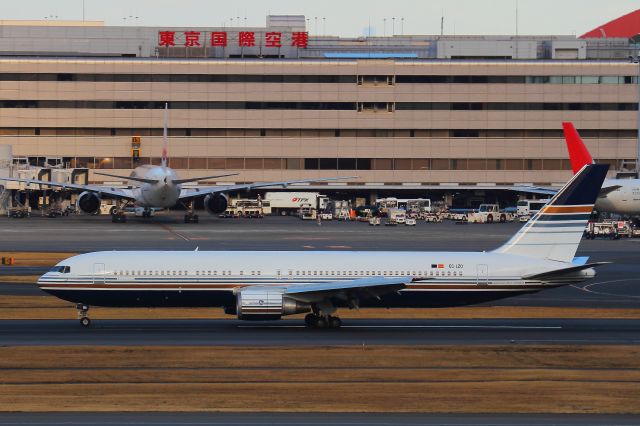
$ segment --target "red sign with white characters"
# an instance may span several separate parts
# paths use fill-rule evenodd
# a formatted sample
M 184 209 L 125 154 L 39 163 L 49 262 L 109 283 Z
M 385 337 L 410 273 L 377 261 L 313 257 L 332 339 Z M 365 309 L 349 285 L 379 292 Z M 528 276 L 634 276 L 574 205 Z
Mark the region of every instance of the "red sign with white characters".
M 252 47 L 261 45 L 266 48 L 279 48 L 286 44 L 294 47 L 306 49 L 308 46 L 309 38 L 307 32 L 293 32 L 290 34 L 284 34 L 280 32 L 266 32 L 262 38 L 253 31 L 240 31 L 236 33 L 232 32 L 222 31 L 200 32 L 202 31 L 158 31 L 158 47 L 202 47 L 208 45 L 212 47 L 226 47 L 234 45 L 240 47 Z

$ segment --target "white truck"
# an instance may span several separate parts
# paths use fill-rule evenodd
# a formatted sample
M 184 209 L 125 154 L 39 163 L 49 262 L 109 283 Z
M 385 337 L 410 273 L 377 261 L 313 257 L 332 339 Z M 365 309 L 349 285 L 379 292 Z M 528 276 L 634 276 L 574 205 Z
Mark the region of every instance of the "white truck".
M 268 201 L 274 215 L 280 215 L 284 216 L 289 215 L 299 215 L 300 207 L 310 205 L 315 210 L 325 211 L 327 205 L 328 197 L 315 192 L 266 192 L 264 196 L 263 200 Z
M 491 223 L 498 222 L 502 223 L 514 220 L 514 214 L 501 210 L 498 204 L 481 204 L 477 212 L 471 212 L 467 213 L 467 221 L 470 223 Z
M 529 220 L 534 214 L 544 207 L 550 199 L 542 199 L 540 200 L 521 200 L 517 202 L 517 210 L 516 214 L 521 222 L 525 222 Z

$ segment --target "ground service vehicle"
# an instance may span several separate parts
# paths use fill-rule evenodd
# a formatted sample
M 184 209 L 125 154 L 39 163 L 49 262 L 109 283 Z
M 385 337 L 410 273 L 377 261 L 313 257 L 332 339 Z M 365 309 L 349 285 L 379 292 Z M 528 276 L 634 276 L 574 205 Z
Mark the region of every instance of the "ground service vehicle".
M 531 216 L 539 211 L 550 199 L 542 199 L 540 200 L 521 200 L 517 202 L 517 209 L 516 214 L 518 217 L 525 216 Z
M 273 214 L 285 216 L 288 215 L 299 215 L 300 209 L 303 205 L 310 205 L 313 209 L 320 210 L 325 210 L 329 198 L 316 192 L 266 192 L 263 198 L 263 201 L 268 201 Z
M 469 212 L 467 215 L 467 221 L 470 223 L 491 223 L 498 222 L 502 223 L 513 220 L 513 214 L 504 211 L 500 209 L 499 205 L 495 204 L 481 204 L 477 212 Z

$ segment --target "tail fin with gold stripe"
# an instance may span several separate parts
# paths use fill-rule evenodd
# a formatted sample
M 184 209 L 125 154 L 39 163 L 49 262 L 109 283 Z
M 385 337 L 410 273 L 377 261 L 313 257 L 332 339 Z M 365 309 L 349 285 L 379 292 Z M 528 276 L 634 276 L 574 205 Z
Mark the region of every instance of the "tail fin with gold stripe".
M 584 166 L 561 190 L 506 243 L 494 252 L 506 253 L 566 262 L 571 262 L 574 257 L 609 167 L 607 164 L 590 164 Z

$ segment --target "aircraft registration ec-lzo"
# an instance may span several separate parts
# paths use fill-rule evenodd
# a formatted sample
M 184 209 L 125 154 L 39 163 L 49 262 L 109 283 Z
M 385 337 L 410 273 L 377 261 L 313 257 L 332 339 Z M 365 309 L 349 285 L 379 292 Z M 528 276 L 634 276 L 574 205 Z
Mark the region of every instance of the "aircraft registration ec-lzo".
M 124 179 L 130 181 L 129 188 L 120 188 L 104 185 L 86 185 L 54 182 L 31 179 L 0 177 L 0 181 L 14 181 L 81 192 L 77 200 L 77 208 L 87 214 L 96 214 L 100 209 L 101 201 L 104 196 L 115 199 L 116 203 L 111 212 L 113 222 L 125 222 L 124 208 L 130 205 L 143 208 L 143 217 L 152 217 L 152 211 L 173 207 L 180 203 L 188 208 L 184 218 L 185 223 L 197 223 L 199 218 L 194 209 L 196 198 L 204 197 L 204 206 L 212 214 L 222 213 L 228 208 L 228 192 L 241 191 L 249 191 L 254 188 L 271 187 L 285 187 L 292 184 L 347 179 L 355 176 L 295 180 L 276 182 L 258 182 L 247 184 L 190 188 L 182 188 L 182 184 L 208 179 L 237 175 L 236 173 L 180 179 L 175 170 L 168 167 L 167 146 L 167 130 L 168 104 L 165 104 L 162 156 L 160 165 L 142 165 L 135 168 L 130 176 L 121 176 L 107 173 L 95 172 L 95 174 Z
M 340 327 L 341 321 L 335 314 L 337 307 L 439 307 L 469 305 L 580 282 L 595 276 L 594 267 L 602 263 L 587 263 L 588 259 L 574 257 L 609 165 L 585 165 L 566 185 L 505 244 L 491 252 L 471 252 L 253 251 L 235 252 L 211 251 L 107 251 L 82 254 L 66 259 L 39 278 L 38 284 L 45 292 L 77 304 L 81 325 L 90 326 L 88 311 L 90 305 L 120 307 L 223 307 L 226 313 L 235 314 L 240 320 L 276 320 L 291 314 L 306 313 L 305 322 L 310 327 Z

